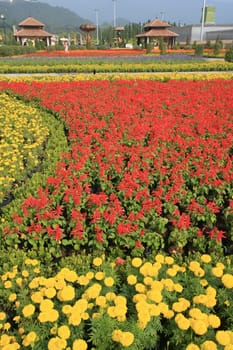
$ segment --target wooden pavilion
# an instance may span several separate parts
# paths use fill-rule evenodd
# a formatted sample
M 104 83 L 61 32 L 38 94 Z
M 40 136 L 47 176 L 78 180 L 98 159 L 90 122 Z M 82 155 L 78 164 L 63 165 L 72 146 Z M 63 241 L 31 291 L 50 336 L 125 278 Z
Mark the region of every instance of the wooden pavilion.
M 140 34 L 136 35 L 138 45 L 143 44 L 144 44 L 145 48 L 148 44 L 152 44 L 156 47 L 159 43 L 159 40 L 164 40 L 168 47 L 172 47 L 175 43 L 176 39 L 179 35 L 173 31 L 169 30 L 170 25 L 167 23 L 157 18 L 152 21 L 144 25 L 144 32 Z
M 34 46 L 36 41 L 44 41 L 47 47 L 51 45 L 51 39 L 53 35 L 44 30 L 45 25 L 39 21 L 32 17 L 29 17 L 24 20 L 17 25 L 21 28 L 15 32 L 14 36 L 18 42 L 19 42 L 23 45 L 28 45 L 28 43 L 30 43 Z

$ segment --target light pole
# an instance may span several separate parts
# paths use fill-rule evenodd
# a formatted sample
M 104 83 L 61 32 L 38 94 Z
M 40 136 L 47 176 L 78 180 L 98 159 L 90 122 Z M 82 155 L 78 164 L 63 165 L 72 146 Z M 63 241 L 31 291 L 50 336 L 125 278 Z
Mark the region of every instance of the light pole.
M 201 26 L 200 39 L 202 41 L 203 41 L 204 29 L 205 16 L 206 4 L 206 0 L 203 0 L 202 16 Z
M 116 0 L 112 0 L 113 2 L 113 15 L 114 29 L 116 26 Z
M 5 40 L 3 40 L 5 43 L 6 39 L 6 31 L 5 22 L 6 18 L 3 13 L 2 15 L 1 13 L 0 17 L 3 22 L 4 37 L 3 39 Z
M 96 37 L 97 45 L 99 45 L 99 15 L 98 17 L 99 13 L 99 10 L 97 9 L 95 9 L 96 19 Z

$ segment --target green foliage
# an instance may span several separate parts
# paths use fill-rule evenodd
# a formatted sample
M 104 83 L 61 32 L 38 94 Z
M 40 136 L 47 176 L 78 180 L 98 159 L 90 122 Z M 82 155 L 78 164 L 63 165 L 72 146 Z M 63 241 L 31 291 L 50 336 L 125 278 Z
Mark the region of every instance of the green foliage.
M 199 56 L 203 56 L 203 54 L 204 50 L 203 45 L 198 44 L 197 46 L 196 44 L 195 51 L 195 55 Z
M 36 48 L 35 48 L 31 46 L 10 45 L 2 45 L 4 46 L 0 46 L 0 57 L 5 57 L 10 56 L 21 55 L 36 52 Z
M 225 61 L 229 62 L 233 62 L 233 46 L 227 50 L 225 54 Z

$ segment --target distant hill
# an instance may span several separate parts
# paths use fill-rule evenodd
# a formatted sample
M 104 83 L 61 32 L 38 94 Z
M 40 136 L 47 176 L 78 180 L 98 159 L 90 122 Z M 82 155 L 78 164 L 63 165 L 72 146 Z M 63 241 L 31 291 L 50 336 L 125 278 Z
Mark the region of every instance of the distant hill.
M 22 0 L 14 0 L 13 2 L 5 1 L 0 1 L 0 14 L 4 15 L 6 19 L 5 22 L 5 26 L 8 28 L 12 28 L 12 26 L 17 26 L 21 21 L 30 16 L 35 18 L 41 22 L 45 24 L 45 30 L 53 34 L 70 31 L 80 31 L 80 25 L 90 21 L 87 19 L 82 18 L 75 13 L 65 8 L 56 6 L 51 6 L 45 3 Z M 0 27 L 4 24 L 0 23 Z

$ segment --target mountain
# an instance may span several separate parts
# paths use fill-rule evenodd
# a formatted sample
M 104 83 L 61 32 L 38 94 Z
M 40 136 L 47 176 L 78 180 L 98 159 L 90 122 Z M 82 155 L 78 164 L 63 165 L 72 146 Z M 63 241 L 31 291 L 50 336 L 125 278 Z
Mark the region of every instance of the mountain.
M 53 34 L 70 31 L 79 31 L 80 24 L 86 23 L 91 21 L 83 18 L 82 18 L 77 14 L 63 7 L 51 6 L 45 3 L 35 2 L 23 0 L 14 0 L 13 2 L 5 1 L 0 1 L 0 14 L 3 14 L 5 18 L 5 22 L 4 25 L 8 28 L 12 28 L 12 26 L 17 26 L 21 21 L 30 16 L 35 18 L 44 24 L 45 24 L 45 30 Z M 0 26 L 2 26 L 1 22 Z

